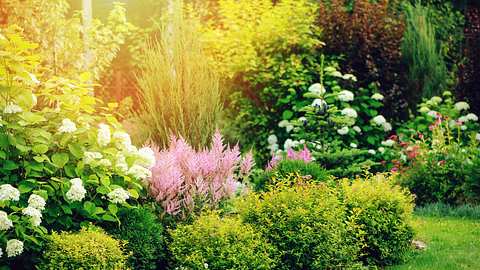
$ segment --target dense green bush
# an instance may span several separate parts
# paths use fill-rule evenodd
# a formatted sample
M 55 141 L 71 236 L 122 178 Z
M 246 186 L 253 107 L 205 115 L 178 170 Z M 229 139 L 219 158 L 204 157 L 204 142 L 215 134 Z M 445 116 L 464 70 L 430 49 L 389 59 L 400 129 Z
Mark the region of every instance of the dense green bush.
M 291 187 L 286 187 L 259 194 L 251 194 L 243 200 L 238 201 L 238 210 L 242 220 L 246 223 L 251 225 L 260 232 L 277 248 L 281 256 L 281 264 L 278 269 L 332 269 L 339 268 L 343 269 L 355 266 L 361 242 L 357 241 L 353 223 L 345 215 L 345 209 L 334 192 L 325 185 L 304 184 Z
M 132 256 L 130 257 L 128 262 L 130 266 L 135 269 L 150 270 L 158 269 L 161 266 L 165 265 L 166 258 L 166 242 L 164 228 L 159 218 L 149 209 L 145 207 L 140 208 L 135 208 L 128 210 L 120 215 L 121 224 L 119 226 L 111 227 L 108 231 L 117 238 L 127 241 L 126 249 L 131 252 Z
M 392 180 L 380 174 L 375 176 L 367 176 L 366 179 L 358 179 L 351 182 L 348 180 L 343 180 L 339 185 L 340 194 L 347 209 L 347 215 L 351 217 L 355 222 L 361 232 L 356 235 L 363 235 L 359 240 L 363 242 L 360 258 L 366 263 L 370 265 L 389 265 L 400 262 L 410 249 L 411 243 L 414 233 L 410 225 L 410 221 L 414 206 L 412 197 L 409 192 L 393 184 Z
M 278 261 L 274 247 L 265 240 L 260 233 L 255 231 L 253 227 L 247 224 L 242 224 L 240 220 L 230 217 L 220 218 L 216 213 L 209 213 L 200 217 L 190 225 L 181 225 L 171 232 L 172 242 L 169 247 L 178 269 L 211 269 L 215 270 L 232 269 L 276 269 Z
M 59 269 L 60 270 L 83 269 L 94 269 L 117 270 L 128 269 L 127 265 L 128 255 L 124 253 L 124 244 L 108 235 L 100 229 L 94 228 L 88 228 L 76 233 L 72 233 L 64 232 L 59 234 L 53 233 L 50 237 L 43 256 L 43 261 L 38 267 L 38 269 L 47 270 Z
M 323 182 L 327 180 L 330 176 L 325 169 L 316 163 L 312 162 L 306 162 L 302 160 L 292 160 L 286 159 L 279 162 L 275 167 L 270 170 L 263 171 L 256 175 L 252 176 L 252 183 L 254 184 L 255 190 L 263 190 L 268 189 L 269 186 L 274 186 L 277 184 L 276 180 L 282 180 L 290 174 L 295 173 L 305 177 L 314 181 Z

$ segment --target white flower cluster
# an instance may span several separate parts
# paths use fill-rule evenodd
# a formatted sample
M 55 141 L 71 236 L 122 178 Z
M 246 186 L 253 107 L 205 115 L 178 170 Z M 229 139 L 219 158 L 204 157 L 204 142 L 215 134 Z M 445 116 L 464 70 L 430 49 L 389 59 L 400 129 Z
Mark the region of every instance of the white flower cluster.
M 291 123 L 287 120 L 283 120 L 278 123 L 278 127 L 285 128 L 287 132 L 289 132 L 293 130 L 294 128 L 293 124 Z
M 434 111 L 435 110 L 431 110 L 426 114 L 429 116 L 433 118 L 437 118 L 438 116 L 438 112 Z
M 0 186 L 0 202 L 3 201 L 18 201 L 20 197 L 20 193 L 19 190 L 18 190 L 9 184 L 4 184 Z
M 362 131 L 360 127 L 358 126 L 353 126 L 353 128 L 352 129 L 358 133 L 361 133 Z
M 277 136 L 273 134 L 272 134 L 267 138 L 268 146 L 269 144 L 268 148 L 269 148 L 271 152 L 274 152 L 279 149 L 278 140 Z
M 152 174 L 150 170 L 139 165 L 135 164 L 129 168 L 127 172 L 127 174 L 135 178 L 136 179 L 145 180 L 151 177 Z
M 71 201 L 72 202 L 78 201 L 82 201 L 84 198 L 86 194 L 86 190 L 83 186 L 83 181 L 79 178 L 75 178 L 70 180 L 71 186 L 70 188 L 65 195 L 67 200 Z
M 131 145 L 131 139 L 128 133 L 119 131 L 115 131 L 113 134 L 113 138 L 115 142 L 116 147 L 121 149 L 130 147 Z
M 383 146 L 392 147 L 395 143 L 396 142 L 390 139 L 389 139 L 385 141 L 382 141 L 381 143 Z
M 357 148 L 358 146 L 358 145 L 352 142 L 351 144 L 350 142 L 350 147 L 353 148 Z
M 463 101 L 462 101 L 455 103 L 454 106 L 457 111 L 468 110 L 470 107 L 468 103 Z
M 11 114 L 20 113 L 24 110 L 19 106 L 11 102 L 10 102 L 5 106 L 4 111 L 5 114 Z
M 326 92 L 326 90 L 325 88 L 322 84 L 318 83 L 315 83 L 309 87 L 308 91 L 317 95 L 323 96 Z
M 433 96 L 427 103 L 427 104 L 432 105 L 436 105 L 440 104 L 443 100 L 441 97 L 437 96 Z
M 28 206 L 22 210 L 22 214 L 26 216 L 29 216 L 32 224 L 34 226 L 39 226 L 41 223 L 42 214 L 41 211 L 31 206 Z
M 380 101 L 384 99 L 384 96 L 383 95 L 379 93 L 376 93 L 372 95 L 371 98 L 375 100 Z
M 39 210 L 42 211 L 45 209 L 46 202 L 43 197 L 40 196 L 35 194 L 31 194 L 28 200 L 28 204 L 29 206 Z
M 476 140 L 480 141 L 480 133 L 477 133 L 475 137 L 476 139 Z
M 83 159 L 84 163 L 89 165 L 93 164 L 94 161 L 99 160 L 103 158 L 103 155 L 101 153 L 97 152 L 90 152 L 86 151 L 88 152 L 84 152 L 84 156 Z
M 137 155 L 136 163 L 146 168 L 151 168 L 155 165 L 156 161 L 155 154 L 153 150 L 149 147 L 144 147 L 140 149 L 139 148 Z
M 13 227 L 13 223 L 12 222 L 9 218 L 6 212 L 2 211 L 0 211 L 0 231 L 4 231 L 9 229 Z
M 341 101 L 345 102 L 349 102 L 354 100 L 354 94 L 350 91 L 346 90 L 342 90 L 338 95 L 338 99 Z
M 337 133 L 341 135 L 345 135 L 348 134 L 349 130 L 350 129 L 346 126 L 343 127 L 339 129 L 337 129 Z
M 76 125 L 74 122 L 67 118 L 66 118 L 62 120 L 62 125 L 60 126 L 58 131 L 61 133 L 72 133 L 76 131 L 77 130 Z
M 358 116 L 357 112 L 354 109 L 350 108 L 345 108 L 341 111 L 342 115 L 352 118 L 357 118 Z
M 128 164 L 127 164 L 125 156 L 121 153 L 118 153 L 117 156 L 115 164 L 115 169 L 120 172 L 123 173 L 127 173 L 128 169 Z
M 122 188 L 117 188 L 115 189 L 107 194 L 107 195 L 109 199 L 112 203 L 125 203 L 128 198 L 129 200 L 130 195 L 128 191 L 127 191 Z
M 376 154 L 376 151 L 373 149 L 369 149 L 368 152 L 369 154 L 374 155 Z
M 385 132 L 391 131 L 392 129 L 392 125 L 388 122 L 386 120 L 384 116 L 380 115 L 376 116 L 372 119 L 372 121 L 373 123 L 378 126 L 382 126 Z
M 110 127 L 108 125 L 104 124 L 99 124 L 97 134 L 97 141 L 98 145 L 104 147 L 108 145 L 110 143 L 111 139 Z
M 23 251 L 24 246 L 23 242 L 16 239 L 12 239 L 7 241 L 6 252 L 8 257 L 14 257 L 20 255 Z
M 284 150 L 286 150 L 290 149 L 295 148 L 302 143 L 298 142 L 300 141 L 294 140 L 293 140 L 289 138 L 290 139 L 287 139 L 284 143 Z
M 459 119 L 457 119 L 463 123 L 466 123 L 470 121 L 478 121 L 478 116 L 473 113 L 470 113 L 464 116 L 459 117 Z

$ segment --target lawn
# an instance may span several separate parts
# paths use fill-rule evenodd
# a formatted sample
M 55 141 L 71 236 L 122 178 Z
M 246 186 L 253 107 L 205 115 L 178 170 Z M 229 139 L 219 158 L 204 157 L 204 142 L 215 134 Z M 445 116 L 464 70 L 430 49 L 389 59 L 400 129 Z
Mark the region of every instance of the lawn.
M 434 217 L 416 216 L 414 224 L 417 234 L 416 238 L 427 243 L 427 248 L 425 251 L 415 252 L 409 260 L 404 264 L 389 268 L 391 270 L 416 269 L 434 269 L 438 270 L 443 269 L 480 269 L 480 261 L 478 257 L 480 254 L 480 220 L 469 219 L 454 217 Z

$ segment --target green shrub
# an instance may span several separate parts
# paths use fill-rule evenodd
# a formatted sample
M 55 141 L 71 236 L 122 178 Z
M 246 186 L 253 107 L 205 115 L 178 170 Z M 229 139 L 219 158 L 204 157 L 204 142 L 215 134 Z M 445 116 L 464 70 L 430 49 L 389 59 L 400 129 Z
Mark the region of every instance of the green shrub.
M 257 232 L 250 225 L 242 224 L 239 219 L 229 217 L 221 218 L 213 213 L 203 215 L 190 225 L 179 225 L 171 234 L 172 242 L 169 248 L 179 269 L 210 269 L 214 270 L 233 269 L 276 269 L 277 262 L 277 258 L 273 256 L 276 253 L 273 247 Z
M 132 254 L 129 260 L 129 265 L 135 269 L 152 270 L 156 269 L 165 264 L 166 256 L 165 254 L 166 250 L 165 243 L 164 228 L 160 220 L 152 211 L 147 208 L 133 208 L 124 213 L 120 216 L 121 224 L 119 227 L 114 227 L 109 231 L 117 238 L 127 241 L 126 247 Z
M 237 205 L 240 216 L 245 223 L 253 225 L 260 232 L 277 248 L 280 253 L 282 265 L 277 269 L 343 269 L 355 266 L 361 242 L 356 241 L 354 226 L 345 215 L 345 209 L 337 198 L 335 192 L 324 184 L 316 185 L 310 183 L 293 187 L 287 187 L 260 194 L 251 194 L 243 200 L 238 201 Z
M 266 190 L 270 186 L 274 186 L 277 184 L 275 179 L 282 179 L 288 175 L 294 173 L 298 174 L 314 181 L 323 182 L 327 180 L 330 176 L 325 169 L 316 163 L 312 162 L 306 162 L 302 160 L 292 160 L 286 159 L 281 161 L 271 170 L 263 171 L 257 175 L 254 176 L 252 180 L 255 190 Z
M 407 3 L 405 5 L 406 27 L 401 47 L 404 60 L 408 67 L 408 84 L 410 91 L 410 95 L 417 101 L 422 97 L 430 97 L 443 91 L 447 85 L 448 78 L 448 74 L 445 61 L 439 47 L 439 43 L 435 34 L 435 28 L 440 26 L 436 26 L 430 21 L 431 8 L 418 3 L 414 5 Z
M 43 262 L 37 267 L 42 270 L 53 269 L 71 270 L 76 269 L 88 269 L 105 270 L 109 269 L 113 270 L 128 269 L 126 264 L 129 257 L 123 251 L 124 247 L 123 243 L 111 237 L 101 230 L 94 228 L 89 229 L 83 229 L 79 232 L 75 233 L 65 232 L 59 233 L 53 233 L 49 238 L 43 257 Z
M 357 235 L 363 235 L 361 255 L 361 259 L 367 264 L 382 265 L 389 265 L 399 262 L 409 250 L 414 233 L 412 228 L 409 223 L 413 210 L 413 197 L 405 190 L 393 184 L 392 180 L 381 174 L 374 176 L 369 176 L 365 179 L 357 179 L 352 182 L 344 179 L 339 185 L 339 189 L 345 205 L 347 209 L 347 213 L 357 224 L 362 233 L 357 233 Z

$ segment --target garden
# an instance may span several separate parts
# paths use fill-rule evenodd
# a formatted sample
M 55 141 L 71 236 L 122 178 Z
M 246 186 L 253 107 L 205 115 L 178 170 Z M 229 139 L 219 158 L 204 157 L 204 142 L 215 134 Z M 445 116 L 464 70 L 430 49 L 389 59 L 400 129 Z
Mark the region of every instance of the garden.
M 0 270 L 95 269 L 189 270 L 256 269 L 303 270 L 312 269 L 480 269 L 480 68 L 480 6 L 476 1 L 418 0 L 99 0 L 0 0 Z

